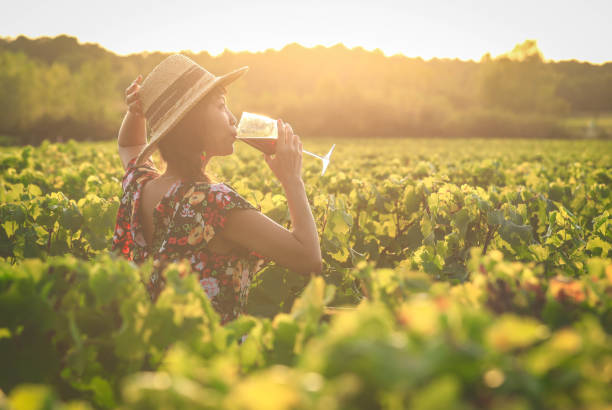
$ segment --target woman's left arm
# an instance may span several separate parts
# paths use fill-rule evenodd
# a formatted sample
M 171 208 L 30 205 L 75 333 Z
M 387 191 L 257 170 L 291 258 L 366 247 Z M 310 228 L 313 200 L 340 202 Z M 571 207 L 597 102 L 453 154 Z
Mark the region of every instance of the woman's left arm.
M 140 74 L 135 81 L 126 89 L 125 93 L 128 110 L 123 119 L 118 135 L 118 151 L 125 169 L 129 160 L 138 154 L 146 143 L 146 120 L 142 111 L 142 104 L 139 97 L 140 84 L 142 77 Z

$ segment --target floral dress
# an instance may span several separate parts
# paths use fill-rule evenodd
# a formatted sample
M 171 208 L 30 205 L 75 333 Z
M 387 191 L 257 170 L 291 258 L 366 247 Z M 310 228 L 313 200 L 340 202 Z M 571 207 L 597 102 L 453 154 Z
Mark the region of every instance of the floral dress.
M 135 157 L 129 163 L 122 181 L 123 193 L 118 211 L 112 246 L 112 250 L 139 264 L 149 257 L 153 257 L 153 271 L 147 286 L 152 300 L 155 301 L 165 282 L 161 274 L 167 263 L 188 259 L 193 273 L 197 275 L 202 288 L 210 299 L 214 308 L 221 316 L 222 325 L 234 319 L 244 312 L 253 275 L 271 260 L 253 251 L 242 250 L 229 254 L 218 254 L 209 250 L 207 244 L 224 225 L 228 211 L 235 208 L 256 209 L 225 183 L 190 182 L 176 181 L 153 210 L 153 240 L 151 246 L 147 246 L 139 212 L 142 186 L 148 181 L 159 176 L 160 172 L 150 160 L 139 166 L 134 166 Z

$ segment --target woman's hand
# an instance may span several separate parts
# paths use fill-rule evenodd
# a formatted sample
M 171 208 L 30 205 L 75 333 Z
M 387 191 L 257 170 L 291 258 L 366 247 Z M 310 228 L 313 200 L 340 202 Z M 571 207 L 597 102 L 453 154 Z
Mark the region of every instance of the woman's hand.
M 288 123 L 283 123 L 281 119 L 277 120 L 278 132 L 278 139 L 276 145 L 276 149 L 274 157 L 264 154 L 265 160 L 275 175 L 283 186 L 301 181 L 302 159 L 302 144 L 298 135 L 294 134 L 292 128 Z
M 126 88 L 125 93 L 125 101 L 128 106 L 128 111 L 141 117 L 144 117 L 142 102 L 140 99 L 139 90 L 140 92 L 140 85 L 142 81 L 142 75 L 139 74 L 137 78 Z
M 270 258 L 280 265 L 303 275 L 320 274 L 323 268 L 321 254 L 321 248 L 316 225 L 310 207 L 301 175 L 302 159 L 302 145 L 299 137 L 293 133 L 291 126 L 278 120 L 278 138 L 274 157 L 263 154 L 266 161 L 283 186 L 291 218 L 291 231 L 260 212 L 252 209 L 229 213 L 224 227 L 219 234 L 226 239 L 243 247 Z

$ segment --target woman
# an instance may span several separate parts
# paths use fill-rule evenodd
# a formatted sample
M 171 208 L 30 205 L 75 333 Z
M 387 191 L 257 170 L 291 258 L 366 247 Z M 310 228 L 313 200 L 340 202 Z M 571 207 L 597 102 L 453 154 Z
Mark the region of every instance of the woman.
M 122 181 L 123 191 L 113 241 L 113 250 L 138 263 L 150 256 L 154 259 L 154 269 L 148 288 L 154 302 L 163 286 L 162 270 L 167 263 L 186 258 L 224 323 L 238 317 L 244 310 L 252 277 L 266 262 L 273 261 L 299 274 L 320 273 L 322 268 L 319 239 L 301 176 L 302 144 L 290 125 L 278 119 L 279 133 L 275 156 L 264 155 L 265 160 L 284 189 L 291 217 L 292 230 L 288 230 L 263 214 L 226 184 L 211 182 L 204 170 L 211 157 L 231 155 L 237 134 L 236 119 L 227 106 L 225 98 L 226 86 L 245 73 L 249 67 L 243 67 L 220 77 L 215 76 L 185 56 L 178 54 L 163 60 L 142 83 L 141 75 L 126 89 L 126 102 L 129 108 L 123 120 L 118 137 L 118 152 L 126 171 Z M 150 155 L 157 147 L 168 168 L 162 175 L 151 160 Z M 150 139 L 146 144 L 147 125 Z

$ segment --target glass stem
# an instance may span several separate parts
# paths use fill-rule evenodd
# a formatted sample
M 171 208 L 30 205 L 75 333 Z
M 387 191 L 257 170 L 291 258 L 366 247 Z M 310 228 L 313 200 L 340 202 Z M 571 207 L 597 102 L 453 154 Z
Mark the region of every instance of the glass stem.
M 323 161 L 325 160 L 325 159 L 316 154 L 310 152 L 306 150 L 302 149 L 302 152 L 306 154 L 310 155 Z

